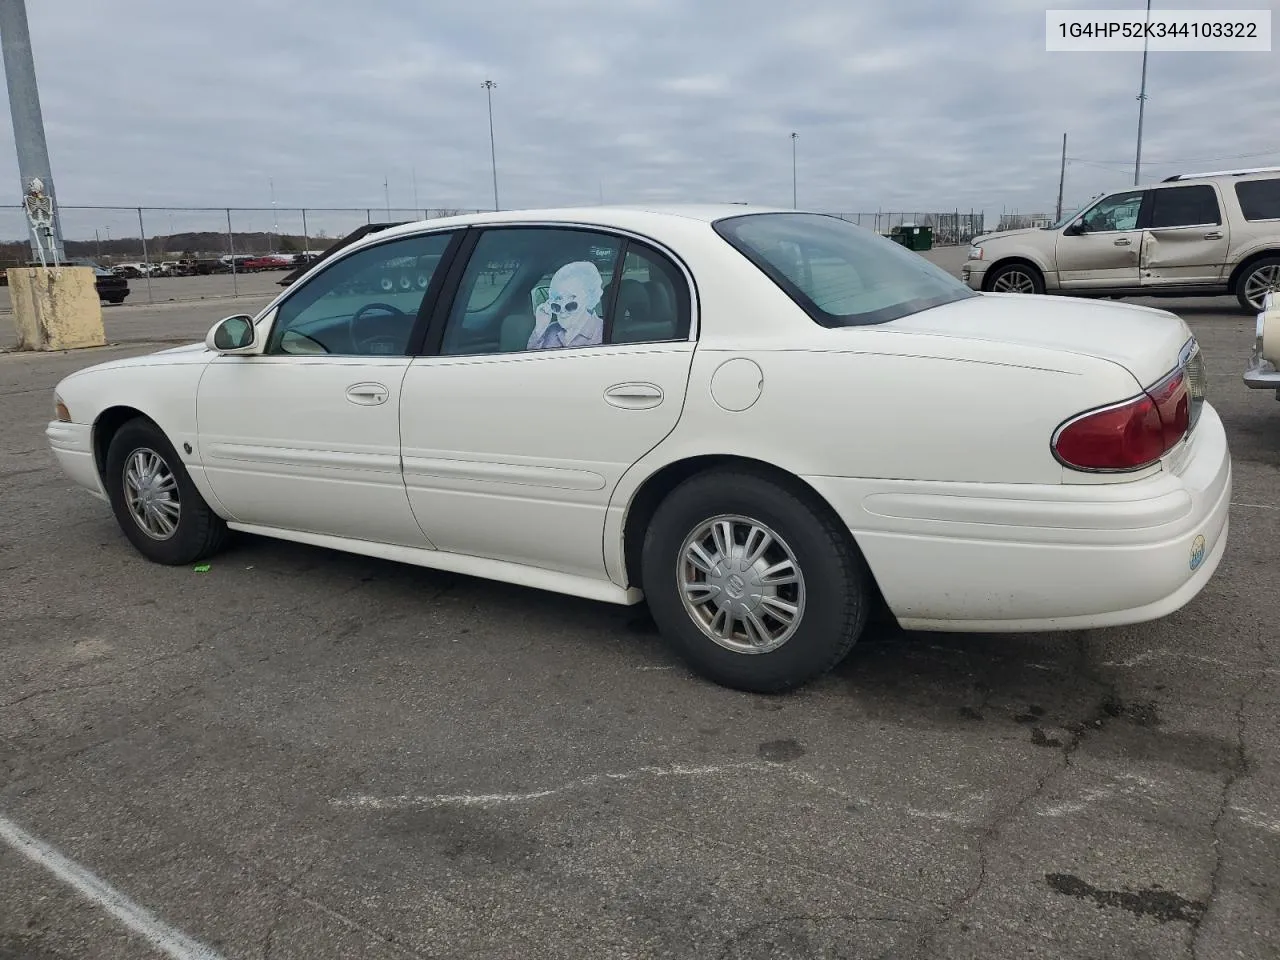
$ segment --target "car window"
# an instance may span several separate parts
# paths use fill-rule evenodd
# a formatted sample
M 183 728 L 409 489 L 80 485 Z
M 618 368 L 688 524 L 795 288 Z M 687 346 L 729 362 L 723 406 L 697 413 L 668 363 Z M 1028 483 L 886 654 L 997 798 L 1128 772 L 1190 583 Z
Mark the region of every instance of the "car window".
M 1101 200 L 1083 216 L 1083 225 L 1086 232 L 1126 231 L 1136 229 L 1142 202 L 1144 191 L 1138 190 L 1114 195 Z
M 1150 227 L 1161 228 L 1200 225 L 1217 225 L 1221 223 L 1220 211 L 1215 191 L 1210 185 L 1201 185 L 1162 188 L 1154 190 Z
M 640 343 L 688 339 L 690 320 L 690 301 L 687 284 L 679 270 L 666 256 L 633 242 L 628 244 L 619 281 L 619 286 L 607 337 L 610 343 Z
M 370 356 L 401 356 L 407 354 L 409 341 L 422 301 L 453 235 L 447 232 L 403 238 L 362 249 L 340 259 L 298 287 L 279 307 L 266 354 L 320 354 Z
M 814 214 L 769 213 L 730 217 L 714 222 L 714 229 L 785 291 L 812 319 L 825 326 L 844 326 L 879 323 L 980 294 L 911 250 L 837 217 Z
M 1236 182 L 1235 190 L 1244 218 L 1249 221 L 1280 219 L 1280 178 Z
M 510 227 L 485 230 L 479 238 L 465 270 L 446 323 L 441 350 L 445 355 L 491 353 L 592 346 L 603 344 L 609 294 L 623 243 L 620 238 L 592 231 L 576 229 Z

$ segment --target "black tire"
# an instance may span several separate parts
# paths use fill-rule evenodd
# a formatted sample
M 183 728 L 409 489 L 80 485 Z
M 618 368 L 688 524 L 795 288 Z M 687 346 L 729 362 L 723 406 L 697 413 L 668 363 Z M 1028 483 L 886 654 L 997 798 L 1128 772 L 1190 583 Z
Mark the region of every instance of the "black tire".
M 1235 293 L 1243 310 L 1255 314 L 1261 312 L 1261 304 L 1252 304 L 1246 292 L 1252 278 L 1256 278 L 1259 273 L 1270 274 L 1273 285 L 1280 276 L 1280 256 L 1268 256 L 1255 261 L 1242 271 L 1237 280 Z M 1276 299 L 1280 299 L 1280 291 L 1278 291 Z
M 149 560 L 166 565 L 184 565 L 208 557 L 222 548 L 229 534 L 225 522 L 212 511 L 192 482 L 178 455 L 162 431 L 149 419 L 138 417 L 124 424 L 114 435 L 108 448 L 105 466 L 105 483 L 113 511 L 122 530 L 137 550 Z M 179 508 L 176 526 L 171 535 L 161 539 L 147 533 L 126 504 L 124 472 L 133 454 L 151 450 L 163 463 L 176 482 Z
M 1022 274 L 1030 284 L 1030 289 L 1010 290 L 1006 292 L 1018 292 L 1037 295 L 1045 293 L 1044 278 L 1036 268 L 1024 263 L 1010 263 L 997 266 L 985 279 L 985 289 L 989 292 L 1002 292 L 996 290 L 997 284 L 1007 278 L 1011 279 L 1014 274 Z
M 802 685 L 824 674 L 846 657 L 864 628 L 874 597 L 866 564 L 839 520 L 814 498 L 770 478 L 744 469 L 720 469 L 696 475 L 675 488 L 658 507 L 647 531 L 642 551 L 642 584 L 652 616 L 664 638 L 698 674 L 725 687 L 752 692 L 779 693 Z M 735 515 L 766 526 L 787 545 L 802 573 L 803 604 L 791 635 L 775 649 L 759 653 L 737 652 L 710 638 L 686 607 L 681 587 L 684 543 L 704 524 L 721 515 Z M 699 609 L 713 610 L 714 600 Z

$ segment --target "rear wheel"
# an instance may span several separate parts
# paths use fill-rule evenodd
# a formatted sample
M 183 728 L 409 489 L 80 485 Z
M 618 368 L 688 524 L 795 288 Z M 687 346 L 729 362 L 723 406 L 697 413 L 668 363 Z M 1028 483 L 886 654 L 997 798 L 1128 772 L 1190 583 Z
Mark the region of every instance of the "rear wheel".
M 743 470 L 718 470 L 692 477 L 667 496 L 653 516 L 642 551 L 642 584 L 654 619 L 665 638 L 698 673 L 722 686 L 769 694 L 797 687 L 825 673 L 846 656 L 863 629 L 871 603 L 868 574 L 862 559 L 837 520 L 815 503 L 767 477 Z
M 1265 257 L 1249 265 L 1239 276 L 1236 287 L 1237 298 L 1242 308 L 1251 313 L 1261 312 L 1263 298 L 1268 291 L 1280 295 L 1280 257 Z
M 1035 267 L 1020 263 L 1001 265 L 993 270 L 989 280 L 987 289 L 991 292 L 1031 294 L 1044 294 L 1044 281 Z
M 211 555 L 221 548 L 229 534 L 224 521 L 213 512 L 195 487 L 176 452 L 162 431 L 149 420 L 139 417 L 123 425 L 112 438 L 106 457 L 105 476 L 107 490 L 114 514 L 123 531 L 139 552 L 152 561 L 172 565 L 183 565 Z

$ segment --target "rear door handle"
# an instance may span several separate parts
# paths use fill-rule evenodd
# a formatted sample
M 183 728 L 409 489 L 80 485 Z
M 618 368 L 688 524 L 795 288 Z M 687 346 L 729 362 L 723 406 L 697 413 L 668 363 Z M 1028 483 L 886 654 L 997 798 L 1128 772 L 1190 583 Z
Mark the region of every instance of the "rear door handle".
M 664 393 L 658 385 L 644 382 L 632 382 L 613 385 L 604 392 L 605 400 L 614 406 L 626 409 L 646 409 L 658 406 L 664 400 Z
M 351 402 L 363 405 L 380 405 L 388 400 L 389 392 L 387 387 L 379 383 L 368 382 L 351 385 L 346 392 L 347 399 Z
M 1114 245 L 1120 246 L 1124 246 L 1131 245 L 1132 241 L 1128 238 L 1121 238 L 1114 240 Z
M 1209 240 L 1214 240 L 1223 238 L 1223 233 L 1220 231 L 1213 231 L 1208 233 L 1204 234 L 1204 239 Z

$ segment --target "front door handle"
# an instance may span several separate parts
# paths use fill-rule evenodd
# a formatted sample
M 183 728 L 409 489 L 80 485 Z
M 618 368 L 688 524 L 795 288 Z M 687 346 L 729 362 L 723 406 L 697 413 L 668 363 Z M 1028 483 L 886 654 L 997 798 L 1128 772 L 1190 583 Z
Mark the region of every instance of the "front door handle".
M 1203 235 L 1205 240 L 1215 240 L 1223 238 L 1223 233 L 1220 231 L 1212 231 Z
M 1114 240 L 1114 245 L 1121 246 L 1126 246 L 1131 245 L 1131 239 L 1127 238 L 1121 238 Z
M 631 382 L 614 385 L 608 388 L 604 394 L 606 401 L 615 406 L 626 409 L 646 409 L 658 406 L 664 400 L 664 394 L 661 388 L 656 384 L 640 382 Z
M 347 399 L 351 402 L 363 405 L 379 405 L 387 401 L 389 394 L 388 387 L 379 383 L 368 382 L 351 385 L 346 392 Z

